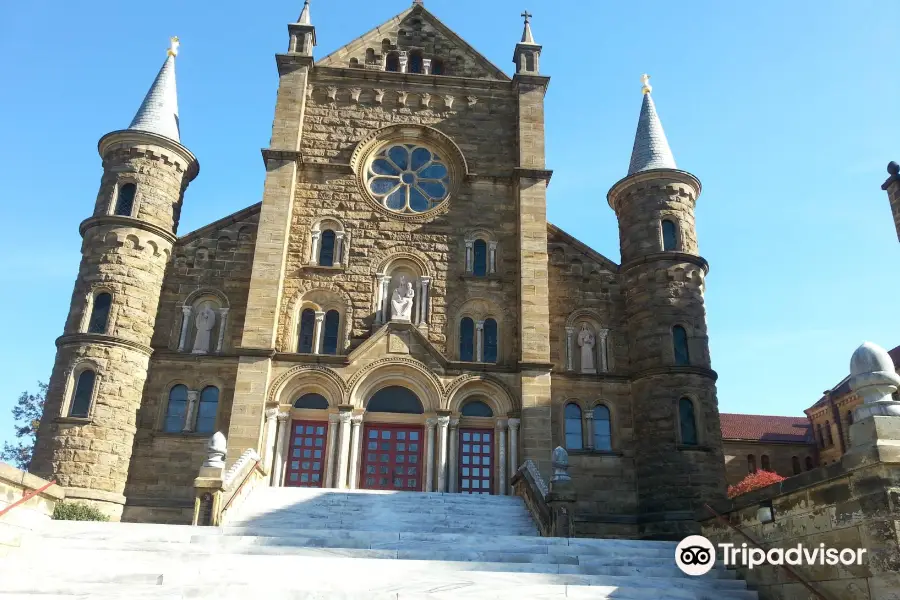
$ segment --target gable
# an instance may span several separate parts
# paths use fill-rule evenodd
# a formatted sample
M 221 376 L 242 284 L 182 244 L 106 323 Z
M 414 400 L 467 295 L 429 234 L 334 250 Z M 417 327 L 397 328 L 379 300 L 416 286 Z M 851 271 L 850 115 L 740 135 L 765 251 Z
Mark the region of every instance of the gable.
M 567 246 L 577 253 L 582 255 L 590 263 L 594 263 L 598 267 L 611 273 L 618 273 L 618 265 L 614 262 L 554 225 L 548 223 L 548 254 L 552 262 L 559 253 L 564 253 L 560 246 Z
M 316 66 L 342 68 L 349 67 L 380 71 L 384 70 L 384 62 L 390 53 L 405 51 L 411 54 L 417 51 L 424 58 L 443 62 L 443 75 L 471 78 L 508 81 L 508 76 L 421 5 L 414 6 L 318 61 Z

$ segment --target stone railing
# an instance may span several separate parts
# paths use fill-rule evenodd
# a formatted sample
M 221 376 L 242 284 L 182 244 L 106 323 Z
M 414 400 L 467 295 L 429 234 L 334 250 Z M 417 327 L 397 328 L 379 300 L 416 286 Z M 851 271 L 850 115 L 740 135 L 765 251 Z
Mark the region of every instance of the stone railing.
M 8 464 L 0 462 L 0 557 L 4 556 L 19 545 L 24 534 L 40 528 L 49 521 L 58 502 L 64 499 L 65 494 L 62 488 L 43 479 L 15 468 Z
M 563 448 L 557 447 L 552 456 L 554 472 L 549 489 L 532 459 L 526 459 L 513 476 L 511 481 L 515 495 L 522 497 L 529 511 L 539 528 L 541 535 L 547 537 L 575 537 L 574 522 L 574 511 L 576 498 L 575 491 L 568 473 L 568 454 Z
M 218 432 L 212 437 L 208 446 L 208 458 L 201 468 L 199 475 L 194 481 L 195 493 L 194 513 L 192 524 L 203 526 L 218 526 L 225 525 L 233 511 L 239 507 L 254 488 L 262 482 L 266 481 L 268 475 L 256 450 L 250 449 L 245 450 L 236 462 L 226 472 L 224 468 L 224 458 L 226 451 L 225 436 Z

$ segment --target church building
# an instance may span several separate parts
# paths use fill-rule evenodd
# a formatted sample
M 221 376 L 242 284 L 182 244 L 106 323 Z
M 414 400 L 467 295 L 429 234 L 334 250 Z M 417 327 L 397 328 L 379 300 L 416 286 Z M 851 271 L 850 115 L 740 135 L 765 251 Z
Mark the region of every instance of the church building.
M 631 161 L 606 195 L 619 223 L 620 265 L 546 221 L 547 188 L 553 173 L 545 161 L 544 98 L 550 83 L 527 11 L 521 41 L 511 40 L 512 76 L 499 68 L 417 2 L 325 58 L 313 59 L 317 38 L 308 0 L 297 22 L 289 24 L 286 52 L 275 56 L 279 79 L 270 144 L 262 152 L 266 178 L 259 202 L 189 233 L 178 233 L 180 213 L 200 164 L 180 135 L 175 75 L 178 38 L 130 125 L 99 139 L 102 173 L 94 207 L 84 202 L 82 257 L 65 328 L 60 337 L 31 470 L 64 486 L 67 498 L 85 501 L 124 521 L 191 523 L 195 480 L 213 432 L 225 434 L 230 465 L 247 449 L 257 450 L 271 475 L 269 485 L 478 494 L 510 494 L 510 477 L 529 458 L 549 482 L 553 448 L 567 448 L 577 495 L 578 535 L 675 538 L 696 530 L 695 513 L 704 503 L 725 497 L 725 474 L 715 374 L 710 365 L 704 294 L 708 263 L 699 253 L 694 209 L 702 187 L 696 176 L 677 168 L 645 78 Z

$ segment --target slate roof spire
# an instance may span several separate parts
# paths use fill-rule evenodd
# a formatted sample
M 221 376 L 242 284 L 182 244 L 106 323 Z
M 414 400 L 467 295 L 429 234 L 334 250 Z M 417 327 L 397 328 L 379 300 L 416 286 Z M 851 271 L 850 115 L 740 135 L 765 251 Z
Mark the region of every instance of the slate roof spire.
M 649 83 L 649 75 L 644 74 L 641 79 L 643 84 L 643 100 L 630 163 L 628 171 L 628 175 L 651 169 L 676 169 L 677 167 L 651 96 L 652 87 Z
M 180 143 L 180 132 L 175 72 L 175 58 L 178 53 L 179 41 L 178 37 L 172 37 L 170 47 L 167 52 L 167 57 L 128 128 L 130 130 L 144 131 L 160 135 Z

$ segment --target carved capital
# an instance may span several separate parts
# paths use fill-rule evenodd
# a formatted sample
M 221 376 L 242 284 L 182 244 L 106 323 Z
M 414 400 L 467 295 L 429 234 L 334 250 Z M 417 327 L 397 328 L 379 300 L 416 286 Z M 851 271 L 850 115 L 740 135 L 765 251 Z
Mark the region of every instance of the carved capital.
M 193 307 L 189 305 L 183 305 L 182 308 L 183 315 L 187 317 L 191 314 Z
M 266 410 L 265 414 L 267 423 L 275 420 L 278 414 L 279 410 L 278 408 L 271 408 Z
M 426 419 L 425 423 L 426 425 L 429 429 L 433 429 L 437 423 L 437 418 L 432 417 L 427 419 Z
M 385 91 L 384 89 L 376 89 L 378 88 L 374 89 L 375 94 L 375 98 L 374 99 L 376 104 L 382 104 L 383 102 Z
M 519 427 L 520 423 L 520 419 L 518 418 L 511 418 L 509 419 L 508 420 L 508 425 L 511 430 L 517 430 Z
M 449 425 L 451 429 L 455 429 L 458 428 L 460 422 L 460 418 L 458 417 L 451 417 L 450 419 L 450 423 Z
M 283 423 L 288 421 L 290 418 L 290 413 L 288 412 L 279 412 L 277 416 L 278 421 Z
M 357 414 L 359 415 L 352 415 L 351 418 L 351 423 L 356 426 L 358 426 L 362 423 L 363 419 L 363 415 L 361 414 Z
M 334 424 L 338 423 L 340 419 L 339 414 L 335 413 L 332 413 L 328 415 L 328 419 L 329 423 L 334 423 Z
M 446 428 L 449 426 L 450 420 L 450 416 L 446 415 L 442 415 L 437 418 L 437 424 L 442 428 Z
M 360 88 L 350 88 L 351 98 L 354 103 L 358 103 L 360 98 L 361 90 Z
M 341 411 L 338 415 L 341 425 L 345 424 L 350 423 L 351 419 L 353 415 L 350 411 Z

